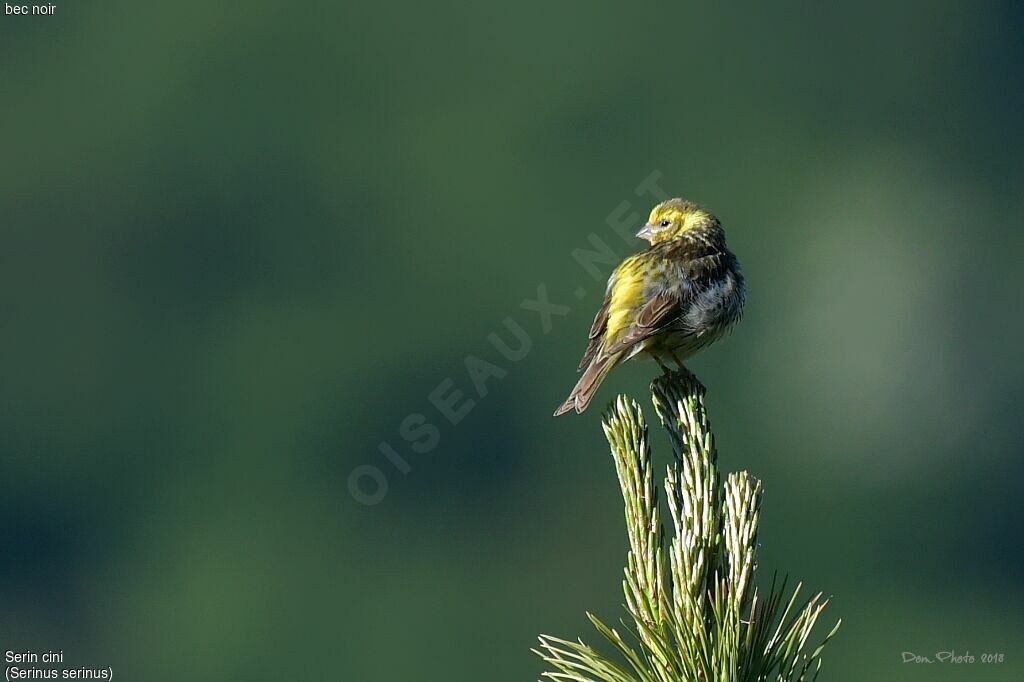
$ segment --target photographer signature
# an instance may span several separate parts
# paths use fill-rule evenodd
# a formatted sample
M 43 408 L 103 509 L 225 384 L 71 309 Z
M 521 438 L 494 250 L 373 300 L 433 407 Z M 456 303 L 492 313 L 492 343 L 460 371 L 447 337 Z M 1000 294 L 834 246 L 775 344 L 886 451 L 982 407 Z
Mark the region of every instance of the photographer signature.
M 958 653 L 954 650 L 936 652 L 929 656 L 920 655 L 912 652 L 902 651 L 902 662 L 920 664 L 942 663 L 957 664 L 972 664 L 977 662 L 986 663 L 1003 663 L 1005 657 L 1003 653 L 983 653 L 976 657 L 968 651 L 964 653 Z

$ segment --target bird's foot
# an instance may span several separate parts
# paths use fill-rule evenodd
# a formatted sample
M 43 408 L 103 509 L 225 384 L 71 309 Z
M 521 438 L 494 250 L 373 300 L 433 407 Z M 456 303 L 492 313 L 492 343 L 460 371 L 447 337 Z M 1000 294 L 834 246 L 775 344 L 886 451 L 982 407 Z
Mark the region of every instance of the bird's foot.
M 672 374 L 672 370 L 662 361 L 661 357 L 657 355 L 653 355 L 653 357 L 662 370 L 665 376 L 669 376 Z
M 705 388 L 702 383 L 685 365 L 675 351 L 669 351 L 668 354 L 672 359 L 676 365 L 676 369 L 665 372 L 670 376 L 680 379 L 697 386 L 703 391 Z
M 656 389 L 659 385 L 663 387 L 668 386 L 674 386 L 681 387 L 684 393 L 697 395 L 701 396 L 706 395 L 706 388 L 700 380 L 681 363 L 678 368 L 674 370 L 670 370 L 660 377 L 656 378 L 652 383 L 652 389 Z

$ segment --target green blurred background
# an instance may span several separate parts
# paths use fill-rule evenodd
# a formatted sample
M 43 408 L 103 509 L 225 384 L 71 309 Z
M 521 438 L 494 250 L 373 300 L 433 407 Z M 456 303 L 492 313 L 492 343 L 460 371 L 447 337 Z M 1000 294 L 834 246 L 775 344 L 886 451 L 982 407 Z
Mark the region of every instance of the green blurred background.
M 1024 373 L 1021 308 L 1024 189 L 1024 12 L 1012 2 L 817 3 L 685 8 L 681 3 L 225 3 L 175 2 L 162 7 L 123 2 L 59 2 L 55 17 L 2 17 L 0 24 L 0 271 L 3 301 L 0 340 L 0 649 L 63 649 L 68 665 L 110 667 L 121 680 L 534 680 L 543 668 L 528 650 L 540 632 L 597 640 L 582 614 L 618 618 L 625 537 L 613 468 L 599 426 L 599 409 L 554 421 L 549 414 L 568 391 L 602 287 L 570 255 L 595 234 L 621 257 L 632 250 L 607 223 L 625 201 L 635 229 L 655 199 L 634 189 L 654 171 L 665 191 L 704 203 L 721 217 L 749 281 L 747 316 L 732 337 L 689 363 L 707 385 L 723 470 L 748 469 L 765 483 L 760 576 L 777 569 L 835 596 L 826 624 L 842 615 L 845 626 L 826 654 L 823 680 L 1024 680 L 1024 551 L 1021 546 Z M 654 365 L 639 362 L 613 373 L 597 403 L 623 390 L 644 399 Z M 1005 653 L 1003 665 L 903 665 L 900 654 Z M 439 385 L 475 402 L 457 426 L 445 419 L 428 397 Z M 527 357 L 509 363 L 486 340 L 492 332 L 514 345 L 506 317 L 530 334 Z M 402 437 L 401 423 L 417 413 L 436 429 L 437 446 L 419 453 Z M 543 284 L 551 301 L 570 307 L 544 332 L 540 315 L 520 305 Z M 481 398 L 464 365 L 469 355 L 501 367 Z M 357 481 L 381 500 L 362 505 L 349 493 L 352 471 L 380 473 Z M 406 474 L 378 449 L 383 441 L 405 461 Z

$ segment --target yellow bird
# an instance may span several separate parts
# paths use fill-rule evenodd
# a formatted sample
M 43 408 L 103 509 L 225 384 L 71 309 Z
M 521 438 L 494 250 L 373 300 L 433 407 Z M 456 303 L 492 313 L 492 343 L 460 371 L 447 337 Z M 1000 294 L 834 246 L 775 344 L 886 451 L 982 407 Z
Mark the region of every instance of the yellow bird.
M 609 277 L 604 301 L 591 327 L 588 345 L 578 369 L 585 371 L 567 399 L 553 414 L 558 416 L 572 410 L 581 413 L 587 408 L 601 383 L 615 365 L 640 354 L 654 358 L 666 373 L 669 358 L 682 370 L 682 361 L 724 335 L 741 318 L 745 297 L 745 283 L 736 258 L 726 247 L 724 230 L 716 217 L 694 203 L 677 198 L 658 204 L 637 236 L 651 243 L 646 250 L 626 258 Z

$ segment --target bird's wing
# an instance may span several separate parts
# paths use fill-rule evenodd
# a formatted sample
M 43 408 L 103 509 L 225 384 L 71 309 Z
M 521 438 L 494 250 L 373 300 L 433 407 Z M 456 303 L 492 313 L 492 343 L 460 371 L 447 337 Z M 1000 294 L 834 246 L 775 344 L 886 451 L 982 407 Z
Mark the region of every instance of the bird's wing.
M 625 351 L 648 338 L 655 335 L 676 320 L 695 295 L 695 284 L 684 274 L 673 282 L 673 286 L 667 287 L 644 302 L 645 277 L 649 264 L 650 252 L 642 252 L 626 259 L 618 266 L 609 279 L 604 301 L 595 318 L 590 331 L 588 345 L 579 366 L 579 372 L 597 360 Z M 636 310 L 635 316 L 628 311 Z
M 626 330 L 623 335 L 612 343 L 605 349 L 604 354 L 609 355 L 625 350 L 663 330 L 666 326 L 675 320 L 682 309 L 685 301 L 678 291 L 666 290 L 656 295 L 641 308 L 634 321 Z
M 604 302 L 596 315 L 589 333 L 589 338 L 588 345 L 579 366 L 577 372 L 588 366 L 600 347 L 605 330 L 607 326 L 609 306 L 611 300 L 610 295 L 606 295 Z

